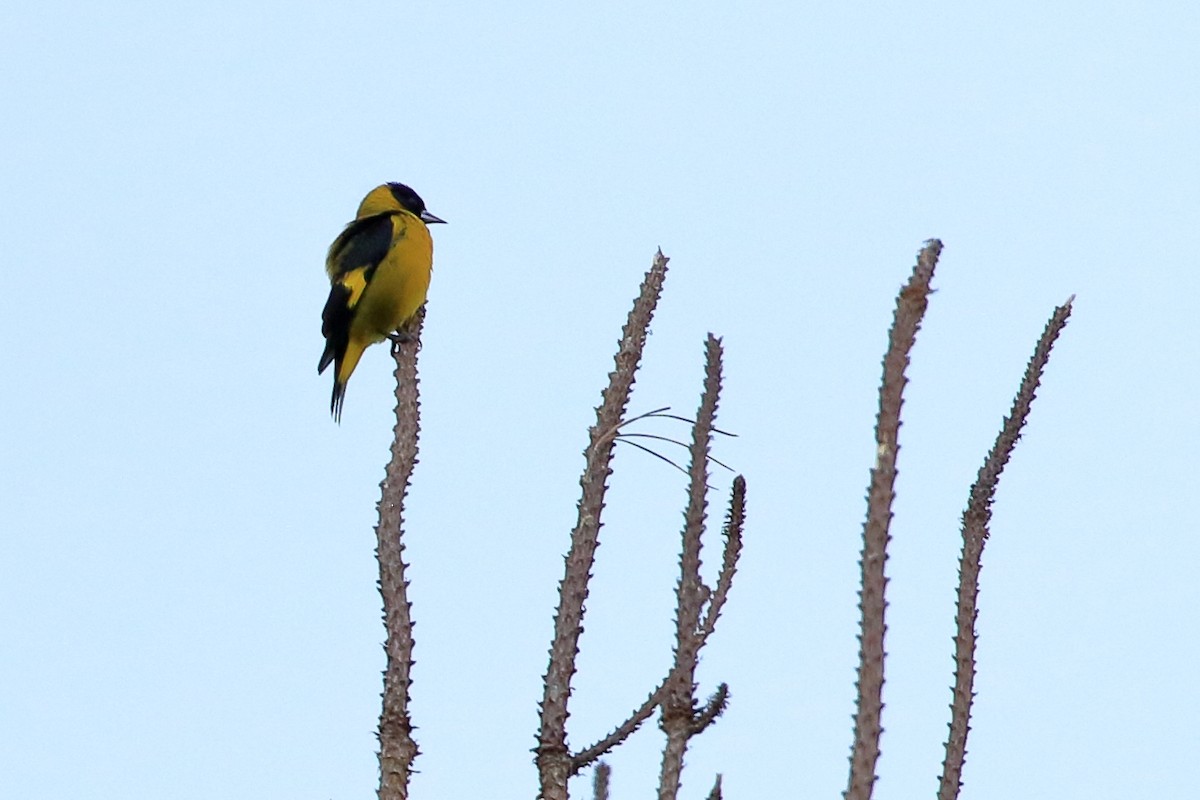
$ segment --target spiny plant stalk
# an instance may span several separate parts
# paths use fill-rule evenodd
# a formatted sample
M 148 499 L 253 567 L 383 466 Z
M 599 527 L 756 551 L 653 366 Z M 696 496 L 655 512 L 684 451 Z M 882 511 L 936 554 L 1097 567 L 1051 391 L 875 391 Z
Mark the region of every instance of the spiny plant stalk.
M 659 704 L 665 682 L 654 689 L 640 706 L 631 713 L 627 719 L 601 740 L 571 756 L 570 775 L 573 776 L 581 770 L 612 750 L 632 735 L 653 713 Z
M 595 766 L 593 780 L 593 800 L 609 800 L 609 784 L 611 773 L 611 767 L 606 763 L 602 761 Z
M 383 602 L 383 616 L 386 632 L 384 685 L 378 734 L 380 775 L 378 800 L 406 800 L 412 764 L 420 751 L 412 736 L 413 727 L 409 709 L 413 646 L 413 624 L 403 557 L 403 517 L 405 497 L 417 459 L 419 431 L 419 383 L 417 375 L 417 359 L 424 316 L 422 308 L 403 341 L 394 343 L 392 353 L 396 363 L 396 421 L 390 459 L 381 485 L 382 495 L 378 507 L 379 521 L 376 527 L 377 545 L 376 554 L 380 570 L 379 589 Z
M 613 449 L 626 409 L 653 315 L 666 275 L 668 259 L 659 250 L 647 274 L 624 328 L 608 385 L 603 392 L 595 425 L 590 428 L 585 467 L 580 481 L 582 496 L 578 506 L 578 516 L 566 557 L 564 578 L 560 583 L 548 669 L 545 676 L 535 761 L 539 772 L 539 796 L 544 800 L 567 800 L 567 785 L 574 764 L 565 739 L 572 679 L 575 672 L 586 597 L 596 550 Z
M 963 548 L 960 557 L 956 620 L 955 678 L 951 708 L 952 716 L 938 795 L 939 800 L 955 800 L 960 792 L 974 691 L 977 606 L 982 553 L 990 532 L 991 509 L 1000 477 L 1020 437 L 1055 342 L 1069 320 L 1074 296 L 1054 311 L 1043 332 L 1029 362 L 1009 415 L 1005 417 L 1000 431 L 970 491 L 968 504 L 962 519 Z
M 876 428 L 876 462 L 871 472 L 861 565 L 859 664 L 857 683 L 857 704 L 850 774 L 844 800 L 869 800 L 875 781 L 881 732 L 882 690 L 884 679 L 885 594 L 886 586 L 885 566 L 895 482 L 901 409 L 909 356 L 927 306 L 933 275 L 943 245 L 937 240 L 930 240 L 921 251 L 911 277 L 899 293 L 884 361 Z
M 684 516 L 679 581 L 677 585 L 676 636 L 673 668 L 662 689 L 660 726 L 667 737 L 661 765 L 659 788 L 659 800 L 675 800 L 679 792 L 683 762 L 689 740 L 711 725 L 724 710 L 728 701 L 728 686 L 722 683 L 704 707 L 697 708 L 695 675 L 701 650 L 715 624 L 730 587 L 741 546 L 741 531 L 744 514 L 745 481 L 740 475 L 735 479 L 729 515 L 725 528 L 726 550 L 715 591 L 705 584 L 700 574 L 702 541 L 706 518 L 709 456 L 721 386 L 722 352 L 720 340 L 710 333 L 706 341 L 706 363 L 704 387 L 693 430 L 690 452 L 688 499 Z
M 727 598 L 742 546 L 742 533 L 744 525 L 746 484 L 743 477 L 739 476 L 734 481 L 729 511 L 723 531 L 725 546 L 716 589 L 709 594 L 705 587 L 707 602 L 699 633 L 702 645 L 712 635 L 722 608 Z M 571 771 L 572 775 L 613 749 L 636 731 L 661 703 L 667 685 L 679 664 L 673 663 L 672 670 L 664 680 L 628 718 L 602 740 L 572 756 Z M 697 713 L 694 728 L 697 734 L 711 724 L 724 709 L 728 696 L 728 686 L 721 684 L 704 709 Z

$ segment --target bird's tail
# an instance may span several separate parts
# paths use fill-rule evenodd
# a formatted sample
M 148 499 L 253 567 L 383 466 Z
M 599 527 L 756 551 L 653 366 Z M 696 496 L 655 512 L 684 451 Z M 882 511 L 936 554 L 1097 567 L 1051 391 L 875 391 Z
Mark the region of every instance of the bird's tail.
M 332 361 L 335 365 L 333 386 L 330 410 L 334 420 L 340 424 L 340 418 L 347 384 L 357 365 L 365 349 L 363 344 L 352 339 L 348 342 L 344 353 L 330 355 L 328 348 L 319 365 L 320 372 Z

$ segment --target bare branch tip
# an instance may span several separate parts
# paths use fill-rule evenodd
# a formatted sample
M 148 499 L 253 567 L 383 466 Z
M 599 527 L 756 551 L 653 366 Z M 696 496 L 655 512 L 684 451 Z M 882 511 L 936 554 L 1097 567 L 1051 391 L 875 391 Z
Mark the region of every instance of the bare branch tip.
M 609 782 L 611 774 L 611 768 L 605 761 L 599 761 L 595 767 L 593 779 L 593 800 L 608 800 L 609 794 Z

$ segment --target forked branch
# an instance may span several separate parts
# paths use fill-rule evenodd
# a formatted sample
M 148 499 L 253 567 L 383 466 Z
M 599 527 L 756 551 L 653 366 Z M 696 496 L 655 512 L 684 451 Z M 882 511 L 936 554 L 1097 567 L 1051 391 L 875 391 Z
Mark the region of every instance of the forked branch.
M 706 518 L 709 456 L 721 386 L 722 352 L 720 340 L 710 334 L 707 339 L 704 389 L 694 425 L 690 454 L 688 497 L 684 518 L 679 581 L 677 585 L 676 636 L 673 668 L 662 689 L 660 725 L 667 737 L 662 759 L 659 788 L 659 800 L 674 800 L 678 796 L 683 763 L 689 740 L 709 725 L 723 712 L 728 700 L 728 687 L 723 683 L 704 708 L 698 708 L 695 677 L 700 651 L 715 625 L 731 584 L 741 546 L 742 525 L 744 518 L 745 481 L 740 475 L 735 479 L 725 531 L 726 543 L 724 559 L 715 590 L 705 585 L 700 573 L 702 539 Z

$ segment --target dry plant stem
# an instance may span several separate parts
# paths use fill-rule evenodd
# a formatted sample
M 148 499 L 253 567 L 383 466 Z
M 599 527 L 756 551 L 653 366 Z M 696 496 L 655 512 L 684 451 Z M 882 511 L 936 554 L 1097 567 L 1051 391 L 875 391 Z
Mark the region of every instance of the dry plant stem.
M 678 795 L 682 767 L 688 741 L 693 734 L 695 715 L 695 672 L 704 637 L 700 624 L 704 600 L 711 595 L 701 578 L 701 541 L 706 515 L 707 471 L 713 424 L 717 411 L 721 381 L 722 352 L 719 339 L 709 334 L 706 343 L 706 363 L 704 387 L 693 431 L 690 453 L 688 498 L 683 529 L 679 581 L 677 585 L 676 634 L 674 665 L 663 690 L 661 726 L 667 738 L 662 760 L 659 788 L 659 800 L 674 800 Z
M 658 706 L 665 683 L 664 680 L 626 720 L 603 739 L 571 757 L 570 775 L 572 776 L 617 746 L 634 733 L 653 713 Z
M 715 722 L 728 706 L 729 688 L 726 683 L 721 683 L 715 693 L 710 697 L 705 706 L 694 714 L 691 729 L 691 736 L 698 735 Z
M 721 610 L 727 599 L 742 547 L 742 534 L 744 525 L 746 484 L 744 477 L 739 475 L 734 479 L 729 510 L 723 532 L 725 543 L 722 565 L 715 590 L 710 594 L 706 587 L 702 587 L 704 596 L 708 603 L 700 629 L 701 645 L 712 635 Z M 653 712 L 658 705 L 666 684 L 665 679 L 629 718 L 602 740 L 573 756 L 571 774 L 573 775 L 618 745 L 635 732 Z M 705 709 L 697 716 L 697 734 L 714 721 L 724 708 L 727 700 L 728 687 L 722 683 Z
M 725 542 L 722 566 L 718 577 L 717 584 L 707 607 L 702 626 L 702 635 L 705 642 L 713 632 L 723 606 L 727 599 L 742 547 L 742 534 L 745 518 L 746 483 L 743 476 L 738 475 L 733 482 L 729 509 L 723 531 Z
M 554 623 L 554 631 L 540 712 L 540 724 L 535 758 L 539 773 L 540 796 L 544 800 L 567 800 L 567 785 L 572 763 L 566 740 L 568 706 L 588 588 L 598 537 L 614 442 L 625 413 L 653 314 L 665 279 L 668 260 L 660 250 L 646 276 L 622 333 L 614 369 L 603 392 L 596 423 L 589 431 L 589 444 L 585 452 L 586 465 L 580 482 L 582 493 L 576 526 L 572 532 Z
M 424 315 L 423 309 L 410 328 L 411 337 L 407 342 L 394 344 L 392 350 L 396 365 L 396 421 L 390 459 L 381 488 L 376 553 L 380 569 L 379 589 L 383 600 L 383 614 L 386 631 L 384 686 L 378 736 L 380 744 L 379 758 L 380 770 L 379 800 L 406 800 L 412 763 L 420 752 L 412 736 L 413 725 L 408 710 L 413 648 L 411 604 L 408 600 L 402 537 L 404 499 L 417 458 L 419 426 L 419 389 L 417 375 L 417 358 Z
M 611 768 L 606 762 L 601 762 L 597 764 L 594 772 L 593 789 L 593 800 L 608 800 L 609 796 L 609 783 L 611 772 Z
M 701 646 L 713 632 L 722 607 L 727 598 L 742 546 L 742 533 L 744 525 L 746 483 L 744 477 L 739 475 L 734 479 L 729 510 L 723 532 L 725 543 L 722 565 L 715 590 L 710 594 L 706 586 L 701 588 L 708 604 L 700 630 Z M 629 717 L 609 735 L 597 743 L 573 756 L 571 774 L 573 775 L 621 743 L 639 728 L 659 704 L 668 676 Z M 724 709 L 728 695 L 728 687 L 722 683 L 717 692 L 697 718 L 696 734 L 711 724 Z
M 938 796 L 939 800 L 954 800 L 958 797 L 965 760 L 976 665 L 975 659 L 977 606 L 982 553 L 988 536 L 992 505 L 1000 476 L 1021 434 L 1054 343 L 1066 324 L 1072 309 L 1073 297 L 1055 311 L 1044 330 L 1029 362 L 1009 415 L 1003 421 L 1002 428 L 971 489 L 962 524 L 963 547 L 960 559 L 956 620 L 955 680 L 951 707 L 952 717 Z
M 717 774 L 714 785 L 707 798 L 707 800 L 722 800 L 722 774 Z
M 898 435 L 909 354 L 927 306 L 931 282 L 942 244 L 931 239 L 920 252 L 917 264 L 908 282 L 900 291 L 884 360 L 876 428 L 876 462 L 871 472 L 861 565 L 860 622 L 860 647 L 854 739 L 846 800 L 866 800 L 871 797 L 875 781 L 881 731 L 882 691 L 884 680 L 885 593 L 886 583 L 885 570 L 898 450 Z

